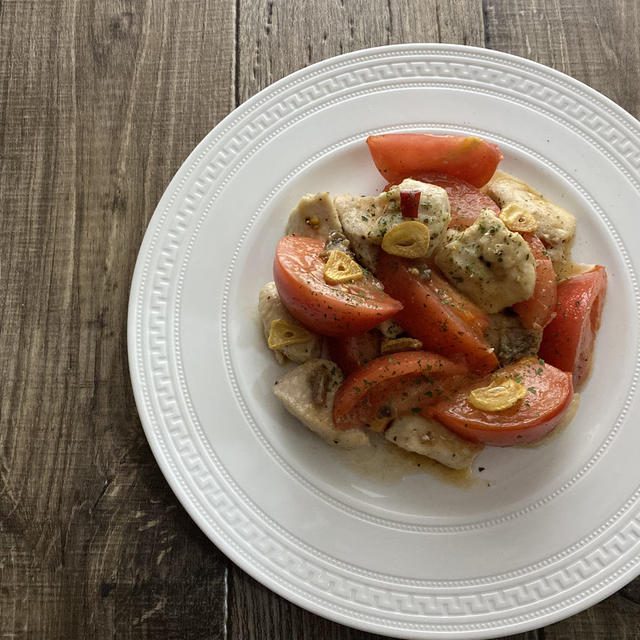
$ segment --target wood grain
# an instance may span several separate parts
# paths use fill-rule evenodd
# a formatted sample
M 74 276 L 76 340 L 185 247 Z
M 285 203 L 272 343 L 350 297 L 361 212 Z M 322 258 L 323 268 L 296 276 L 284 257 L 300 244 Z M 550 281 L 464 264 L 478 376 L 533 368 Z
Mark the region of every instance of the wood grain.
M 129 281 L 146 224 L 172 174 L 202 136 L 233 107 L 234 3 L 213 2 L 17 2 L 2 2 L 0 54 L 0 155 L 2 312 L 0 363 L 3 378 L 0 418 L 0 637 L 53 638 L 201 637 L 224 629 L 224 584 L 228 561 L 212 547 L 177 505 L 149 452 L 134 406 L 128 378 L 125 331 Z M 200 615 L 205 601 L 210 617 Z
M 238 80 L 239 98 L 242 102 L 264 87 L 296 70 L 328 57 L 368 47 L 407 42 L 452 42 L 479 46 L 483 45 L 484 32 L 482 16 L 482 4 L 480 0 L 459 0 L 450 3 L 433 0 L 374 0 L 370 1 L 320 0 L 305 3 L 304 10 L 299 10 L 300 3 L 295 0 L 239 0 Z
M 320 59 L 369 46 L 416 41 L 454 42 L 499 49 L 534 59 L 579 78 L 639 116 L 640 84 L 629 79 L 640 66 L 640 8 L 634 0 L 591 3 L 583 0 L 315 0 L 302 3 L 287 0 L 0 0 L 0 335 L 0 638 L 68 639 L 93 638 L 234 638 L 363 640 L 378 637 L 326 621 L 274 595 L 227 560 L 192 523 L 169 490 L 147 446 L 130 391 L 126 354 L 126 316 L 129 282 L 145 227 L 169 179 L 199 140 L 236 105 L 279 78 Z M 541 630 L 515 636 L 518 640 L 640 638 L 640 580 L 609 599 L 572 618 Z
M 486 46 L 532 59 L 575 77 L 607 96 L 637 117 L 640 113 L 640 83 L 629 80 L 640 62 L 640 49 L 637 45 L 637 36 L 640 26 L 640 4 L 634 0 L 607 0 L 591 3 L 580 0 L 516 0 L 509 2 L 485 0 L 484 7 Z

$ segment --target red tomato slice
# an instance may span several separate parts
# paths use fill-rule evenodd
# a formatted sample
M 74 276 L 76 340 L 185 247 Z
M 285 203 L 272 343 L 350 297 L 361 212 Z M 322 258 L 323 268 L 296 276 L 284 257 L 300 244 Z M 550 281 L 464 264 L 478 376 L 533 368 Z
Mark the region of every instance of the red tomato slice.
M 532 234 L 522 234 L 523 238 L 529 243 L 535 260 L 536 278 L 533 296 L 528 300 L 515 304 L 512 308 L 519 316 L 522 323 L 526 328 L 538 330 L 544 329 L 551 321 L 554 315 L 557 297 L 557 289 L 555 272 L 551 260 L 548 256 L 542 242 Z
M 488 209 L 497 215 L 500 213 L 500 208 L 490 197 L 466 181 L 439 173 L 427 172 L 411 176 L 407 176 L 426 183 L 433 184 L 442 188 L 446 191 L 450 202 L 451 216 L 450 227 L 459 230 L 465 229 L 473 224 L 483 209 Z M 384 188 L 387 192 L 393 185 L 389 184 Z
M 336 393 L 333 416 L 335 425 L 339 429 L 363 428 L 368 427 L 376 429 L 384 428 L 389 421 L 399 415 L 413 411 L 419 413 L 443 396 L 448 394 L 454 385 L 459 386 L 468 372 L 465 366 L 425 351 L 404 352 L 383 356 L 374 360 L 360 368 L 347 377 Z
M 472 372 L 483 374 L 490 372 L 498 366 L 498 360 L 483 335 L 488 325 L 488 317 L 477 307 L 449 285 L 441 276 L 432 270 L 430 279 L 410 271 L 415 265 L 383 252 L 380 257 L 377 275 L 390 295 L 402 302 L 404 309 L 394 318 L 408 334 L 420 340 L 425 348 L 453 359 L 464 358 Z
M 330 359 L 336 363 L 346 376 L 369 362 L 380 356 L 381 334 L 374 330 L 352 336 L 336 337 L 329 338 L 327 341 Z
M 389 182 L 397 184 L 405 178 L 424 172 L 438 172 L 465 180 L 476 187 L 481 187 L 489 181 L 503 157 L 499 148 L 496 144 L 488 142 L 476 137 L 458 136 L 441 136 L 417 133 L 399 133 L 371 136 L 366 140 L 374 162 L 381 175 Z
M 590 370 L 595 336 L 600 326 L 602 311 L 606 295 L 607 277 L 605 267 L 599 266 L 592 271 L 572 276 L 557 284 L 556 316 L 544 330 L 542 343 L 539 353 L 545 360 L 564 371 L 572 372 L 576 388 L 584 381 Z
M 525 358 L 463 388 L 450 400 L 444 399 L 430 409 L 430 414 L 460 436 L 469 440 L 495 446 L 507 446 L 527 444 L 538 441 L 551 431 L 559 423 L 573 396 L 572 376 L 536 358 Z M 527 388 L 528 392 L 525 398 L 509 409 L 495 412 L 483 411 L 472 406 L 467 399 L 469 392 L 473 389 L 487 386 L 496 377 L 510 377 Z
M 402 304 L 385 293 L 381 284 L 366 271 L 362 279 L 347 283 L 332 285 L 325 282 L 323 275 L 325 262 L 319 257 L 325 246 L 321 240 L 291 235 L 281 239 L 277 246 L 273 269 L 274 279 L 281 300 L 293 316 L 316 333 L 328 336 L 347 336 L 367 331 L 393 316 L 402 308 Z

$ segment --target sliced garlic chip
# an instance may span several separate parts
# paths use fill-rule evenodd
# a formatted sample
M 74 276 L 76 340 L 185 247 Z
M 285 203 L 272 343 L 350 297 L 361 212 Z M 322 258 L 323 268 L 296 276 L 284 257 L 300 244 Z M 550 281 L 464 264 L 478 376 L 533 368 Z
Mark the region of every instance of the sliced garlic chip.
M 404 337 L 405 338 L 387 339 L 383 340 L 381 346 L 381 354 L 385 355 L 386 354 L 412 350 L 418 350 L 422 349 L 422 342 L 414 338 Z
M 396 225 L 386 232 L 382 241 L 382 248 L 386 253 L 407 258 L 417 258 L 424 257 L 429 249 L 430 235 L 428 227 L 423 223 L 416 221 L 407 221 Z
M 378 433 L 382 433 L 387 427 L 391 421 L 393 417 L 381 417 L 375 419 L 370 422 L 368 426 L 370 430 Z
M 468 395 L 468 402 L 473 406 L 478 409 L 491 412 L 501 411 L 512 407 L 526 396 L 527 390 L 524 386 L 509 378 L 498 378 L 490 383 L 490 385 L 472 390 Z
M 323 271 L 324 280 L 329 284 L 338 284 L 362 278 L 363 272 L 359 264 L 343 251 L 337 250 L 333 250 L 329 252 L 329 257 Z
M 268 338 L 268 347 L 273 350 L 277 350 L 289 345 L 303 343 L 310 341 L 313 337 L 311 333 L 301 326 L 289 323 L 281 319 L 277 319 L 272 321 Z
M 501 211 L 499 216 L 509 230 L 518 233 L 532 233 L 536 231 L 538 226 L 537 221 L 532 213 L 517 203 L 513 202 L 504 207 Z

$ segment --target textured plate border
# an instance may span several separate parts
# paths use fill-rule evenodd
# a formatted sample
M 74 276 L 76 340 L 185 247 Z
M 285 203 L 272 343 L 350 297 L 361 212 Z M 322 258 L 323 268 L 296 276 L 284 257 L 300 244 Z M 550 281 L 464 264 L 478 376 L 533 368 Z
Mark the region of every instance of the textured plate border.
M 601 598 L 637 573 L 639 558 L 637 548 L 640 537 L 636 493 L 611 520 L 587 538 L 596 540 L 610 527 L 589 563 L 584 557 L 551 575 L 520 585 L 529 594 L 506 597 L 507 593 L 468 594 L 462 597 L 449 594 L 443 602 L 435 596 L 419 596 L 434 599 L 416 610 L 415 593 L 401 593 L 409 584 L 395 584 L 392 591 L 379 586 L 365 597 L 377 615 L 370 615 L 319 597 L 291 583 L 282 575 L 260 565 L 237 544 L 237 532 L 224 530 L 207 515 L 205 495 L 195 496 L 181 477 L 172 456 L 180 455 L 187 469 L 195 468 L 195 446 L 189 446 L 193 424 L 189 430 L 167 403 L 175 393 L 175 371 L 171 371 L 172 347 L 157 325 L 157 298 L 167 301 L 171 270 L 176 266 L 173 260 L 180 246 L 180 232 L 199 208 L 198 199 L 215 183 L 222 189 L 226 183 L 211 165 L 201 168 L 202 161 L 221 139 L 238 127 L 238 132 L 227 151 L 239 155 L 251 134 L 251 125 L 241 126 L 255 110 L 289 91 L 290 106 L 317 99 L 319 86 L 302 86 L 296 97 L 295 88 L 311 78 L 330 72 L 328 91 L 338 92 L 360 82 L 366 84 L 382 78 L 416 76 L 437 83 L 455 80 L 455 65 L 469 87 L 478 71 L 505 91 L 514 91 L 517 83 L 559 112 L 567 115 L 584 127 L 579 131 L 599 134 L 616 153 L 601 149 L 638 190 L 638 123 L 613 103 L 576 81 L 534 63 L 500 53 L 464 47 L 440 45 L 406 45 L 357 52 L 314 65 L 271 86 L 227 117 L 194 151 L 176 175 L 159 204 L 141 248 L 131 291 L 129 326 L 130 367 L 136 400 L 153 452 L 176 494 L 203 530 L 241 566 L 279 593 L 314 611 L 340 621 L 374 631 L 423 637 L 475 637 L 517 632 L 570 614 Z M 570 591 L 566 584 L 581 585 L 579 592 L 523 615 L 508 615 L 507 611 L 517 609 L 527 600 L 551 593 L 561 596 Z M 498 613 L 501 609 L 506 614 L 489 622 L 459 623 L 441 617 L 461 613 Z M 423 622 L 412 622 L 381 614 L 423 611 Z M 605 578 L 596 582 L 589 578 L 610 565 L 612 549 L 618 566 Z M 174 215 L 175 227 L 159 248 L 162 225 Z M 144 375 L 152 361 L 155 370 L 168 372 L 161 383 Z M 223 493 L 230 478 L 220 469 L 220 476 L 211 479 Z M 156 415 L 150 398 L 162 398 L 166 415 Z M 406 55 L 408 61 L 392 68 L 385 60 Z M 379 604 L 385 596 L 396 603 L 390 607 Z M 349 69 L 365 62 L 369 65 L 350 74 Z M 190 194 L 182 193 L 190 180 Z M 580 549 L 579 543 L 571 548 L 571 554 Z M 372 590 L 371 584 L 362 583 L 362 588 Z M 172 439 L 180 447 L 167 446 Z M 232 503 L 238 495 L 228 495 Z M 578 94 L 582 101 L 570 98 Z M 153 270 L 151 261 L 158 260 Z M 557 87 L 568 90 L 565 95 Z M 350 582 L 358 577 L 350 574 Z

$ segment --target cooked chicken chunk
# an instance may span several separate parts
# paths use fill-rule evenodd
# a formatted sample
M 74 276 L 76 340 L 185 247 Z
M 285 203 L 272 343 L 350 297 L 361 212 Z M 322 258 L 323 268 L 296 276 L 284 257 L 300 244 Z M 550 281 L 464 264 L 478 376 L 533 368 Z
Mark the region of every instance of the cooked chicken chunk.
M 569 259 L 569 253 L 576 229 L 576 220 L 573 215 L 557 205 L 548 201 L 539 193 L 523 181 L 498 170 L 486 187 L 487 192 L 502 208 L 511 203 L 516 203 L 534 216 L 537 222 L 537 229 L 535 233 L 546 246 L 550 257 L 554 263 L 563 263 Z
M 258 310 L 262 322 L 265 339 L 269 339 L 272 323 L 277 320 L 281 320 L 295 326 L 302 326 L 288 311 L 281 302 L 277 289 L 274 282 L 270 282 L 263 287 L 259 294 Z M 274 352 L 276 359 L 280 364 L 284 364 L 287 359 L 297 363 L 303 363 L 313 358 L 319 357 L 322 349 L 322 338 L 310 332 L 311 339 L 307 342 L 284 346 Z
M 386 232 L 404 220 L 400 208 L 400 190 L 416 190 L 421 192 L 417 220 L 423 223 L 429 228 L 430 240 L 427 256 L 431 255 L 443 239 L 445 231 L 450 221 L 450 207 L 448 197 L 445 190 L 437 186 L 410 179 L 406 179 L 399 185 L 375 197 L 363 196 L 341 195 L 335 196 L 334 203 L 345 234 L 350 241 L 350 245 L 363 265 L 372 271 L 376 268 L 382 240 Z
M 482 450 L 483 446 L 463 439 L 435 420 L 429 420 L 417 415 L 407 415 L 395 419 L 385 433 L 386 439 L 402 448 L 433 459 L 452 469 L 462 469 L 470 466 L 478 452 Z
M 328 192 L 314 194 L 308 194 L 302 197 L 295 209 L 290 214 L 284 234 L 296 234 L 300 236 L 326 239 L 332 231 L 341 231 L 341 225 L 332 200 Z
M 329 234 L 325 243 L 325 247 L 321 257 L 328 258 L 331 251 L 338 250 L 352 257 L 353 253 L 350 248 L 350 243 L 342 231 L 331 231 Z
M 375 227 L 376 221 L 383 213 L 386 202 L 382 202 L 379 197 L 363 196 L 355 196 L 348 194 L 335 196 L 334 205 L 344 233 L 350 242 L 350 247 L 356 255 L 360 263 L 372 272 L 376 270 L 380 248 L 372 242 L 369 236 L 371 230 Z
M 394 339 L 399 337 L 404 331 L 402 327 L 398 324 L 392 320 L 386 320 L 376 327 L 385 338 L 390 339 Z
M 344 379 L 342 372 L 336 364 L 328 360 L 315 359 L 298 366 L 284 375 L 274 386 L 274 394 L 282 401 L 285 408 L 311 430 L 330 444 L 346 448 L 354 448 L 369 445 L 368 435 L 362 430 L 353 429 L 344 431 L 335 428 L 333 420 L 333 406 L 336 391 Z
M 430 239 L 427 257 L 431 256 L 444 239 L 445 233 L 450 221 L 450 204 L 446 191 L 438 186 L 411 179 L 405 179 L 397 186 L 393 187 L 388 191 L 377 197 L 383 202 L 387 202 L 383 216 L 376 221 L 376 226 L 370 233 L 373 243 L 381 244 L 384 233 L 403 220 L 400 210 L 400 191 L 421 191 L 417 220 L 428 226 Z
M 489 315 L 490 322 L 485 334 L 486 339 L 494 349 L 501 366 L 505 366 L 522 358 L 537 355 L 542 339 L 542 330 L 526 329 L 517 316 L 499 313 Z
M 483 210 L 475 223 L 462 232 L 449 230 L 445 241 L 435 254 L 435 261 L 447 279 L 485 311 L 495 312 L 532 297 L 535 285 L 535 262 L 529 246 L 518 233 L 511 232 L 500 219 L 487 210 Z

